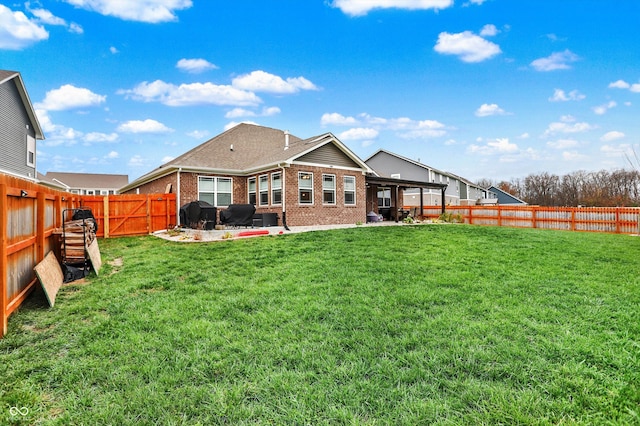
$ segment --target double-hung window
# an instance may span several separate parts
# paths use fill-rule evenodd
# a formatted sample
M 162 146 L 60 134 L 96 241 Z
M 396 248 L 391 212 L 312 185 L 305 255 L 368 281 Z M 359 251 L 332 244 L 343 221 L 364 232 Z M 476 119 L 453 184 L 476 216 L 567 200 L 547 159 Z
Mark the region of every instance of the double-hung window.
M 214 206 L 219 207 L 226 207 L 232 203 L 232 178 L 217 177 L 199 176 L 198 179 L 198 200 L 205 201 Z
M 256 179 L 257 178 L 253 177 L 248 179 L 248 200 L 249 204 L 256 205 L 257 198 L 256 185 Z
M 378 207 L 386 208 L 391 206 L 391 190 L 388 188 L 380 188 L 378 191 Z
M 323 192 L 323 204 L 336 205 L 336 175 L 323 174 L 323 182 L 322 186 Z
M 298 175 L 299 201 L 299 203 L 305 205 L 309 205 L 313 204 L 313 173 L 305 172 L 299 172 Z
M 282 204 L 282 172 L 271 173 L 271 192 L 272 196 L 271 200 L 273 205 L 278 205 Z
M 344 176 L 344 205 L 356 205 L 356 180 L 354 176 Z
M 263 175 L 259 177 L 259 202 L 260 206 L 264 206 L 268 205 L 269 201 L 269 179 L 268 175 Z

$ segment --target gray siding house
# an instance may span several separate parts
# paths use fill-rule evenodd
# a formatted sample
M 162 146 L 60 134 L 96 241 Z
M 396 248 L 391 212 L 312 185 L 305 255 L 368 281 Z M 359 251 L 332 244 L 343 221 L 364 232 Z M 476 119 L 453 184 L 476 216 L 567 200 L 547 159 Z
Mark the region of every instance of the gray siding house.
M 416 190 L 409 189 L 404 192 L 404 206 L 419 206 L 421 196 L 423 205 L 429 206 L 464 205 L 476 205 L 493 196 L 489 191 L 463 178 L 452 173 L 441 171 L 432 167 L 391 152 L 381 149 L 365 160 L 366 164 L 382 176 L 428 182 L 434 184 L 446 185 L 443 199 L 440 188 L 429 188 L 422 194 Z
M 36 140 L 43 140 L 44 136 L 30 100 L 20 73 L 13 71 L 0 70 L 0 153 L 0 172 L 32 180 L 36 180 Z

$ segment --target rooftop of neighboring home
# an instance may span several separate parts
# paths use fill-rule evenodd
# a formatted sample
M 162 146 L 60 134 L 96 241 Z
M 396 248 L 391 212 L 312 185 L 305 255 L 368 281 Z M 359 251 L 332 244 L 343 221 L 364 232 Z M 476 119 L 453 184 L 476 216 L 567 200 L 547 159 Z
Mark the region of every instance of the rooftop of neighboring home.
M 38 174 L 38 178 L 41 183 L 56 187 L 71 192 L 76 192 L 86 194 L 104 195 L 109 193 L 113 194 L 120 188 L 124 186 L 128 183 L 128 175 L 112 174 L 73 173 L 73 172 L 47 172 L 46 175 Z

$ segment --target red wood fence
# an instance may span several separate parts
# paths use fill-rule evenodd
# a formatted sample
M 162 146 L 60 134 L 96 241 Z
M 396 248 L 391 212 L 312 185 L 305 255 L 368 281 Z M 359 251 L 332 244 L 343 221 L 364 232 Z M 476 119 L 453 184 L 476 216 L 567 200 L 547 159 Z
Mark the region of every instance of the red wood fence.
M 530 206 L 511 206 L 497 205 L 495 206 L 447 206 L 446 211 L 454 215 L 460 215 L 465 223 L 480 225 L 551 229 L 560 230 L 632 234 L 640 234 L 640 207 L 552 207 Z M 437 218 L 441 215 L 440 207 L 435 206 L 424 206 L 423 211 L 425 218 Z
M 49 251 L 57 251 L 56 230 L 62 228 L 63 214 L 64 210 L 82 207 L 91 208 L 99 227 L 98 236 L 106 238 L 117 236 L 142 235 L 173 226 L 176 222 L 176 201 L 175 194 L 158 194 L 102 196 L 82 196 L 59 191 L 25 180 L 0 174 L 0 338 L 7 333 L 7 319 L 20 305 L 35 287 L 37 280 L 33 269 Z

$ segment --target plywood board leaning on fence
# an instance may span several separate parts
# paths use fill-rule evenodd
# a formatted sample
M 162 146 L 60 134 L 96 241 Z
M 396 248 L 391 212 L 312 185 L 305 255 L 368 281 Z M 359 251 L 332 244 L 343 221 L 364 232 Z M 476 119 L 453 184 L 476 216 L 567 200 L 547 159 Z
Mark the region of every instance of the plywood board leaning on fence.
M 41 284 L 50 306 L 54 307 L 56 295 L 63 283 L 64 277 L 61 267 L 54 253 L 50 251 L 41 262 L 34 267 L 35 272 Z
M 100 251 L 98 245 L 98 239 L 94 239 L 92 243 L 87 247 L 87 251 L 88 257 L 95 272 L 98 276 L 102 264 Z

